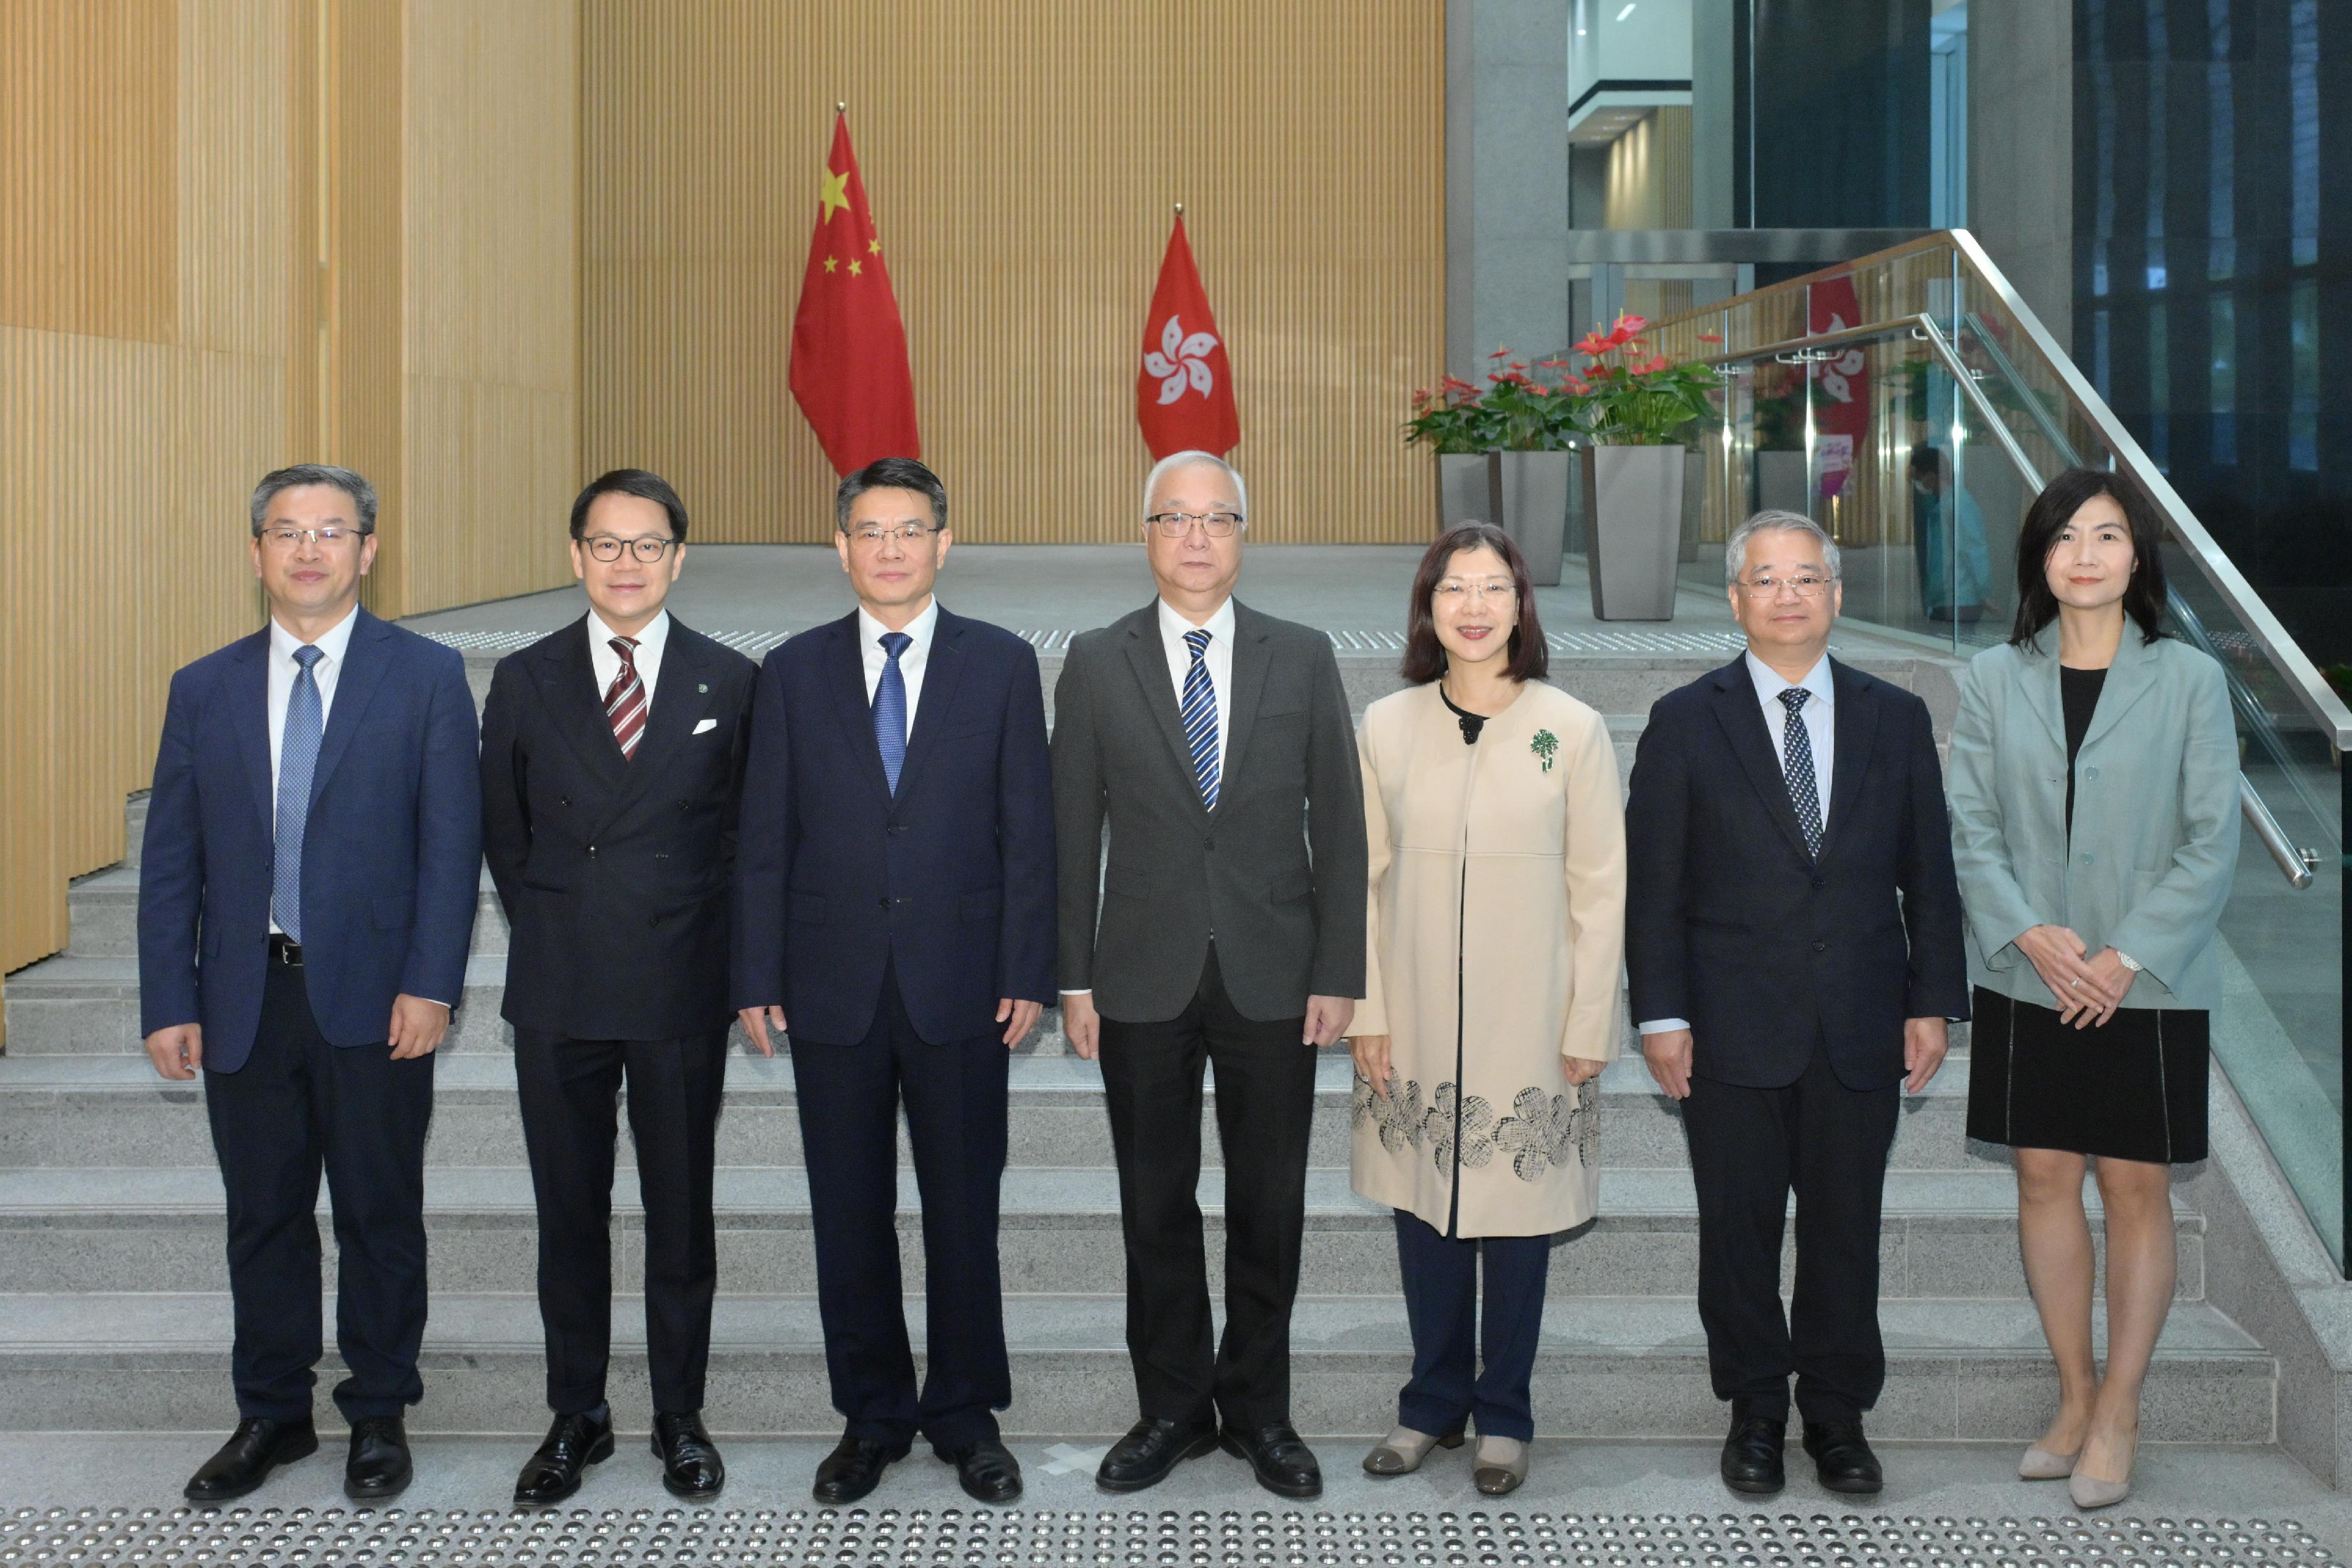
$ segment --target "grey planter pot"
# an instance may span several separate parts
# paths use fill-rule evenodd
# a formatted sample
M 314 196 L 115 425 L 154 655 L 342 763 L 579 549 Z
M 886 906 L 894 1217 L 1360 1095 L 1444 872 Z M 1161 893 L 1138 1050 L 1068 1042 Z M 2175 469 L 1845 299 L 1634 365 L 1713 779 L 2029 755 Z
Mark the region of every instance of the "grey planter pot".
M 1591 602 L 1596 619 L 1620 621 L 1670 621 L 1673 617 L 1682 520 L 1685 448 L 1679 446 L 1600 445 L 1580 451 Z
M 1554 585 L 1559 582 L 1575 454 L 1568 451 L 1511 451 L 1496 454 L 1499 482 L 1502 526 L 1519 549 L 1532 585 Z
M 1436 455 L 1437 514 L 1441 531 L 1472 521 L 1496 523 L 1500 519 L 1501 505 L 1497 490 L 1496 453 L 1467 455 L 1440 454 Z

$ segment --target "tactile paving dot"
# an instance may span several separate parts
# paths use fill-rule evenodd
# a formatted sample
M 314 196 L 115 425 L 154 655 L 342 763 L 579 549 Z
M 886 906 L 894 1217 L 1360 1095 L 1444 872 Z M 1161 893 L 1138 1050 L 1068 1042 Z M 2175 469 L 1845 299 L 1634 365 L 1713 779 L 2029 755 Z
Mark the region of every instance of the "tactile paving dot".
M 730 1565 L 960 1565 L 963 1568 L 1107 1568 L 1114 1563 L 1187 1568 L 1235 1564 L 1437 1568 L 2314 1568 L 2336 1563 L 2315 1536 L 2292 1521 L 2050 1517 L 1976 1519 L 1780 1513 L 1654 1515 L 1494 1511 L 1391 1511 L 1211 1509 L 828 1508 L 506 1511 L 499 1510 L 21 1508 L 0 1517 L 0 1564 L 406 1564 L 425 1568 L 587 1564 Z

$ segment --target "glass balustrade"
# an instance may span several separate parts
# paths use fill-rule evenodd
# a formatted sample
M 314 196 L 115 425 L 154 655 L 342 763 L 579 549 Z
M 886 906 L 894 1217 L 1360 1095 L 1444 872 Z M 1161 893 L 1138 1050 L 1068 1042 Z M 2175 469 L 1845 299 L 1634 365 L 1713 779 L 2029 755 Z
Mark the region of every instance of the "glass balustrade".
M 1654 323 L 1651 334 L 1670 356 L 1715 361 L 1726 375 L 1710 415 L 1692 429 L 1680 575 L 1685 585 L 1721 591 L 1723 538 L 1746 515 L 1769 507 L 1801 512 L 1827 526 L 1843 550 L 1845 621 L 1958 661 L 2009 636 L 2016 612 L 2016 540 L 2025 510 L 2048 477 L 2071 465 L 2128 470 L 2147 485 L 2168 514 L 2165 562 L 2178 632 L 2221 661 L 2231 681 L 2246 799 L 2241 863 L 2221 928 L 2227 998 L 2213 1021 L 2213 1050 L 2340 1268 L 2346 1261 L 2344 748 L 2352 743 L 2352 715 L 1969 236 L 1949 232 Z M 1581 517 L 1572 520 L 1571 549 L 1581 547 Z

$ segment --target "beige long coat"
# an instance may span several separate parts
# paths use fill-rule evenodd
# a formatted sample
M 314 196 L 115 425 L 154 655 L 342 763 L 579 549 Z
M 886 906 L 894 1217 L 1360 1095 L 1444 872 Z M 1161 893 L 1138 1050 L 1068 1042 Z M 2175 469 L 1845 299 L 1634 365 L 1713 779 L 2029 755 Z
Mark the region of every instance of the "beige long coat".
M 1561 1057 L 1610 1061 L 1619 1053 L 1625 851 L 1622 798 L 1613 751 L 1601 716 L 1556 687 L 1530 681 L 1470 746 L 1433 683 L 1396 693 L 1370 706 L 1359 732 L 1370 846 L 1368 996 L 1359 1000 L 1350 1034 L 1390 1036 L 1392 1071 L 1385 1102 L 1360 1077 L 1354 1090 L 1352 1179 L 1357 1193 L 1445 1229 L 1459 1180 L 1458 1236 L 1545 1235 L 1581 1224 L 1596 1211 L 1599 1084 L 1570 1085 Z

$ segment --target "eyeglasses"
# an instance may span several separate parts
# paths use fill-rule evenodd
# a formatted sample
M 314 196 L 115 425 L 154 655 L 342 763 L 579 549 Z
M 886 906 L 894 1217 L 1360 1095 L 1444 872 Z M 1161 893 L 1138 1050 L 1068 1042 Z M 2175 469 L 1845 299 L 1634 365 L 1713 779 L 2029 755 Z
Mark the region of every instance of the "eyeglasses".
M 1196 525 L 1210 538 L 1231 537 L 1244 522 L 1243 516 L 1235 512 L 1220 511 L 1202 514 L 1171 512 L 1150 515 L 1144 519 L 1147 526 L 1156 528 L 1164 538 L 1181 538 L 1189 535 Z
M 672 538 L 643 536 L 626 539 L 608 535 L 584 537 L 582 541 L 595 559 L 606 562 L 618 561 L 625 546 L 639 562 L 649 564 L 659 562 L 669 549 L 681 542 Z
M 844 530 L 853 541 L 864 548 L 878 548 L 886 538 L 896 541 L 903 546 L 909 546 L 927 534 L 939 531 L 940 525 L 929 525 L 908 522 L 897 525 L 869 525 Z
M 307 539 L 314 546 L 333 549 L 347 539 L 357 540 L 373 530 L 352 527 L 331 525 L 313 528 L 278 526 L 263 528 L 257 537 L 275 549 L 290 550 Z
M 1771 599 L 1784 588 L 1792 591 L 1800 599 L 1818 598 L 1835 581 L 1834 578 L 1806 574 L 1800 574 L 1782 578 L 1760 577 L 1741 581 L 1739 585 L 1749 597 Z
M 1439 581 L 1433 588 L 1434 601 L 1439 606 L 1457 609 L 1473 602 L 1483 603 L 1490 599 L 1507 604 L 1516 600 L 1517 584 L 1508 579 L 1496 579 L 1470 580 L 1446 579 Z

